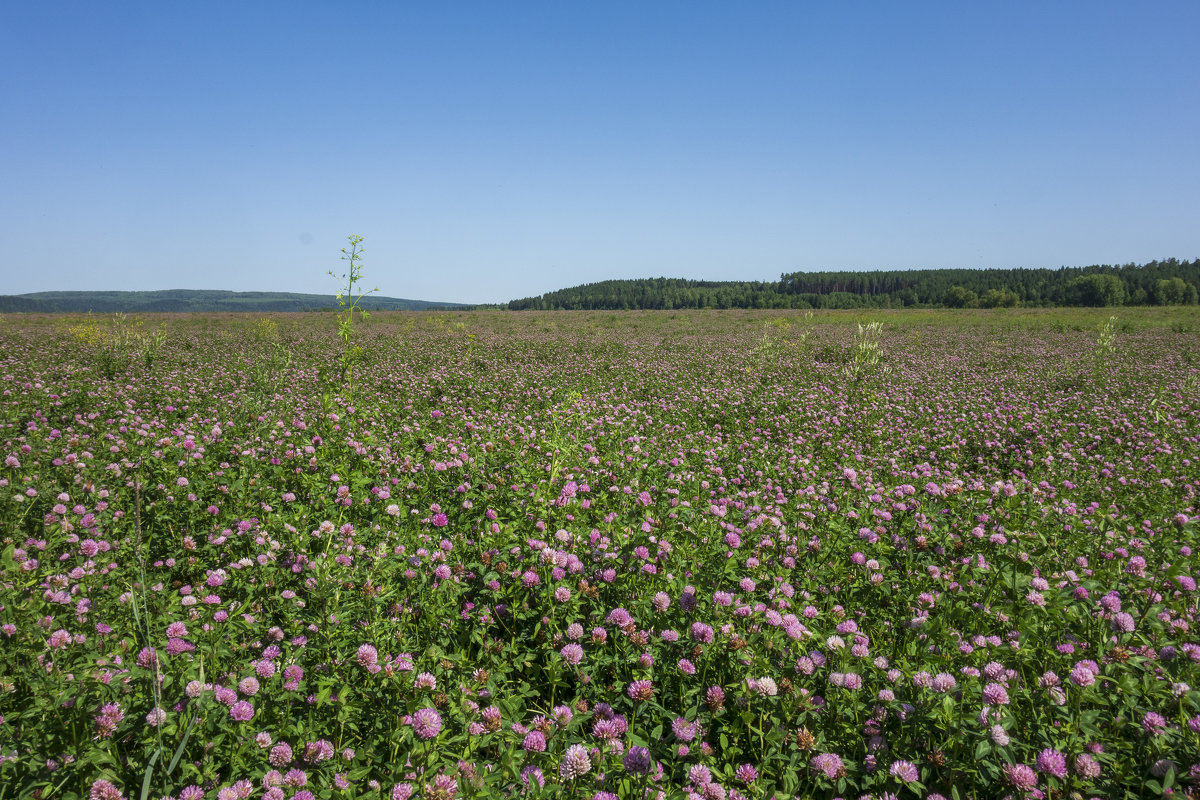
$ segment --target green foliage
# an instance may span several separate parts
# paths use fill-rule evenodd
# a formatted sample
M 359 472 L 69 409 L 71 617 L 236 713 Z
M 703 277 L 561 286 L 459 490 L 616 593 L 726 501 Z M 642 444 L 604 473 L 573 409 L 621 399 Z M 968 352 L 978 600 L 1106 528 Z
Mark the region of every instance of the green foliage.
M 950 308 L 963 308 L 974 307 L 978 305 L 979 298 L 975 292 L 960 286 L 952 286 L 946 293 L 943 299 L 943 304 Z
M 747 355 L 745 370 L 748 374 L 756 375 L 764 384 L 778 379 L 780 375 L 796 370 L 806 372 L 811 364 L 813 345 L 813 311 L 808 311 L 803 316 L 787 318 L 780 316 L 771 317 L 762 323 L 763 334 Z M 792 320 L 799 320 L 795 327 Z
M 106 322 L 99 321 L 89 313 L 86 319 L 75 325 L 68 325 L 68 332 L 73 341 L 94 352 L 98 369 L 104 377 L 112 379 L 124 374 L 131 369 L 143 369 L 149 372 L 159 359 L 166 344 L 166 332 L 163 326 L 147 330 L 144 319 L 133 318 L 123 313 L 116 313 Z
M 1016 307 L 1020 302 L 1018 296 L 1006 288 L 1000 289 L 993 288 L 985 291 L 978 299 L 978 305 L 983 308 L 1009 308 Z
M 796 345 L 803 355 L 807 355 L 811 349 L 812 345 L 812 336 L 814 328 L 813 322 L 814 316 L 813 311 L 807 311 L 802 315 L 803 325 L 795 338 Z
M 1161 305 L 1180 305 L 1185 303 L 1194 302 L 1195 287 L 1185 282 L 1182 278 L 1177 276 L 1157 281 L 1154 287 L 1153 297 L 1156 304 Z
M 1116 352 L 1117 331 L 1116 326 L 1117 320 L 1116 316 L 1111 316 L 1099 326 L 1093 356 L 1093 369 L 1096 376 L 1102 379 L 1107 376 Z
M 750 355 L 750 361 L 753 371 L 762 374 L 779 362 L 787 348 L 787 332 L 792 325 L 785 319 L 776 317 L 769 320 L 764 324 L 764 331 L 762 337 L 755 346 Z
M 278 323 L 274 320 L 267 318 L 260 318 L 255 323 L 253 329 L 253 339 L 258 347 L 258 351 L 253 357 L 251 369 L 252 382 L 257 394 L 264 399 L 269 397 L 282 388 L 286 372 L 292 364 L 292 352 L 289 344 L 280 333 Z
M 883 362 L 883 353 L 880 340 L 884 323 L 877 321 L 864 324 L 858 324 L 852 347 L 849 363 L 844 367 L 844 373 L 852 388 L 860 389 L 883 375 L 887 369 Z
M 1098 307 L 1120 306 L 1124 303 L 1126 295 L 1125 285 L 1116 274 L 1090 274 L 1081 276 L 1071 281 L 1067 286 L 1067 297 L 1071 305 Z

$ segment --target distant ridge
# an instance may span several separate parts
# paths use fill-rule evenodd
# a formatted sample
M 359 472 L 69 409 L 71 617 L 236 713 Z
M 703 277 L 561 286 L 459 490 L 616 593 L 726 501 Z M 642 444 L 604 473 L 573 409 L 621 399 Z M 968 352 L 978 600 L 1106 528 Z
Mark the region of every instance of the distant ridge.
M 98 313 L 219 312 L 289 312 L 337 309 L 337 301 L 334 295 L 275 292 L 237 292 L 217 290 L 195 290 L 175 289 L 152 291 L 52 291 L 13 295 L 0 295 L 0 312 L 81 313 L 92 311 Z M 465 304 L 413 300 L 369 295 L 359 302 L 360 307 L 369 310 L 413 310 L 470 308 Z

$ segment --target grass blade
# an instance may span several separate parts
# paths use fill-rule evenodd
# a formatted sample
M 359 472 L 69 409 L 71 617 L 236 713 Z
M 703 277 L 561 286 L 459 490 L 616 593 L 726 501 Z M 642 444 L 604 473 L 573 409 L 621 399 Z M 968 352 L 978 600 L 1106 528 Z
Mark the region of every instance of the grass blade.
M 153 773 L 154 767 L 162 751 L 157 749 L 148 763 L 143 779 L 140 796 L 140 800 L 147 800 L 150 789 L 151 780 Z
M 183 738 L 176 750 L 171 761 L 167 767 L 165 775 L 169 777 L 177 765 L 184 751 L 192 729 L 198 719 L 197 714 L 188 725 Z

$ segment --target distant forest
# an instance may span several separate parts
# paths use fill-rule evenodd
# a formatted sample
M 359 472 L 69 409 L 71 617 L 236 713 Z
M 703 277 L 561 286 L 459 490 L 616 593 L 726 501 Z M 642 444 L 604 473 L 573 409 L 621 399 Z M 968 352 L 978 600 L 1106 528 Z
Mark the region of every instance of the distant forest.
M 820 309 L 924 307 L 968 308 L 1153 305 L 1196 304 L 1200 298 L 1200 259 L 1185 261 L 1173 258 L 1144 264 L 1106 265 L 1052 269 L 934 269 L 893 271 L 784 273 L 777 282 L 708 281 L 667 278 L 602 281 L 508 302 L 504 307 L 511 310 L 587 310 L 725 308 L 781 308 Z
M 331 310 L 338 308 L 336 297 L 331 294 L 326 295 L 277 292 L 236 292 L 216 290 L 160 290 L 156 291 L 56 291 L 0 296 L 0 312 L 28 312 L 55 313 L 60 312 L 135 313 L 182 312 L 250 312 L 257 313 Z M 362 298 L 360 307 L 370 310 L 412 310 L 466 308 L 462 305 L 368 295 Z

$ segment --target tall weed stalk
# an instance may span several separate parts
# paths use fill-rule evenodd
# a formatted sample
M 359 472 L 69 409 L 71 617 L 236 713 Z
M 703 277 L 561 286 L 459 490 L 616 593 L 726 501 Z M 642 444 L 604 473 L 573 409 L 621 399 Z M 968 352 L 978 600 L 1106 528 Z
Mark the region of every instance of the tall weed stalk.
M 340 311 L 337 316 L 338 335 L 342 342 L 341 365 L 341 377 L 352 397 L 354 389 L 354 369 L 363 354 L 363 348 L 357 343 L 356 314 L 359 321 L 369 319 L 369 313 L 361 307 L 361 301 L 366 295 L 379 291 L 377 287 L 368 291 L 363 291 L 360 285 L 363 279 L 362 261 L 365 250 L 362 246 L 363 236 L 349 235 L 348 239 L 349 247 L 341 250 L 341 259 L 349 264 L 346 272 L 339 276 L 330 270 L 330 275 L 340 281 L 342 285 L 336 296 Z

